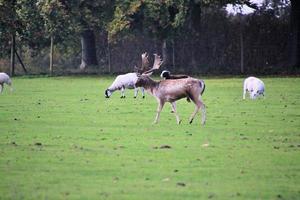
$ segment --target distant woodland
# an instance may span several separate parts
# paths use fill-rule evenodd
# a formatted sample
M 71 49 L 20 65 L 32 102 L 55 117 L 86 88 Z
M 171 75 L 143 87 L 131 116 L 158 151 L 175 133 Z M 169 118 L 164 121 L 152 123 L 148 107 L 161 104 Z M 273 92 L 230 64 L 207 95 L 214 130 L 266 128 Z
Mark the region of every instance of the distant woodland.
M 5 71 L 11 74 L 70 74 L 75 73 L 98 74 L 133 72 L 134 66 L 140 66 L 140 57 L 143 52 L 156 53 L 161 54 L 164 60 L 163 69 L 168 69 L 175 73 L 206 74 L 210 75 L 245 74 L 300 74 L 299 57 L 299 37 L 300 1 L 294 0 L 265 0 L 263 4 L 259 6 L 246 0 L 105 0 L 0 0 L 0 71 Z M 226 11 L 226 5 L 230 3 L 236 6 L 244 5 L 254 9 L 253 13 L 247 15 L 239 13 L 233 14 Z

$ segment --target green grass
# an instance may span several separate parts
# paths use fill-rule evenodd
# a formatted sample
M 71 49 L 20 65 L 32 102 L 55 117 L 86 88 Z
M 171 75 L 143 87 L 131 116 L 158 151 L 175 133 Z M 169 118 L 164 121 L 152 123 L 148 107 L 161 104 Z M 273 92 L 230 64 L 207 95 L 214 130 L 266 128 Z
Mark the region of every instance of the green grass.
M 133 91 L 127 91 L 127 99 L 120 99 L 120 93 L 116 91 L 110 99 L 104 98 L 104 90 L 113 81 L 112 77 L 66 77 L 40 78 L 18 77 L 13 79 L 14 87 L 13 94 L 6 88 L 0 96 L 0 199 L 148 199 L 300 199 L 300 78 L 262 78 L 266 86 L 266 98 L 255 101 L 242 100 L 242 79 L 237 78 L 213 79 L 206 79 L 206 89 L 203 99 L 207 107 L 207 122 L 205 126 L 200 126 L 200 115 L 196 117 L 193 124 L 188 124 L 188 119 L 194 108 L 193 103 L 187 103 L 184 98 L 177 103 L 178 112 L 182 120 L 182 125 L 177 125 L 169 103 L 163 108 L 159 124 L 153 125 L 157 104 L 154 98 L 148 94 L 144 100 L 140 96 L 133 100 Z M 171 148 L 159 148 L 168 144 Z

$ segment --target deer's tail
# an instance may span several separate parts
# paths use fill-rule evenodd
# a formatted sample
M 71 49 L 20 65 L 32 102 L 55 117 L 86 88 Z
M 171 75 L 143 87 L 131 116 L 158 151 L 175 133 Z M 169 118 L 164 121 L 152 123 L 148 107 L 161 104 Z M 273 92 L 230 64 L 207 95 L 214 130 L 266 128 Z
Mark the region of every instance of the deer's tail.
M 205 89 L 205 84 L 203 80 L 199 80 L 200 87 L 202 88 L 201 95 L 204 93 Z

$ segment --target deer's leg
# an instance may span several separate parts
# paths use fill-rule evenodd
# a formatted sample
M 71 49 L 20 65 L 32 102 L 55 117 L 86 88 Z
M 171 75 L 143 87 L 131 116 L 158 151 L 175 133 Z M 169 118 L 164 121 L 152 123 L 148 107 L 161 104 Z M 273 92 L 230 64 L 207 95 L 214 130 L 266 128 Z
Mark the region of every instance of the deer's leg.
M 121 97 L 119 98 L 125 98 L 125 87 L 122 87 L 121 90 Z
M 251 92 L 250 90 L 250 99 L 255 99 L 254 93 L 253 89 Z
M 200 108 L 200 106 L 198 106 L 197 103 L 195 109 L 190 118 L 189 123 L 191 124 L 192 123 L 195 116 L 198 112 Z
M 177 113 L 176 106 L 176 102 L 171 102 L 173 113 L 174 113 L 176 118 L 177 124 L 180 124 L 181 121 Z
M 201 124 L 204 125 L 206 121 L 206 109 L 205 105 L 201 99 L 202 103 L 201 110 L 202 111 L 202 115 Z
M 140 88 L 142 93 L 142 98 L 145 98 L 145 92 L 143 87 Z
M 0 84 L 0 93 L 2 93 L 3 89 L 3 84 Z
M 134 98 L 136 98 L 138 93 L 138 88 L 136 86 L 134 89 Z
M 190 124 L 192 123 L 195 116 L 198 112 L 201 107 L 202 113 L 202 117 L 201 124 L 204 125 L 206 120 L 206 111 L 205 106 L 203 102 L 200 97 L 198 98 L 192 98 L 192 99 L 196 106 L 195 109 L 190 118 Z
M 158 104 L 156 117 L 153 123 L 155 124 L 158 123 L 159 117 L 160 117 L 160 113 L 165 103 L 166 102 L 160 101 L 159 100 L 159 104 Z

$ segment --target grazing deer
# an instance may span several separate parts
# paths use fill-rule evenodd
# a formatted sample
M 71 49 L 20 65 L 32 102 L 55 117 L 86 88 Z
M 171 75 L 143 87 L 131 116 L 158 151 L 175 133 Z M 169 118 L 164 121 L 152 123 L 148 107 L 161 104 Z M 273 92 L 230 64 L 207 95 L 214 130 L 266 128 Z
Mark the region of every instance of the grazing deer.
M 163 107 L 166 102 L 170 102 L 174 113 L 176 118 L 177 124 L 180 124 L 181 121 L 177 113 L 176 108 L 176 101 L 183 98 L 187 97 L 193 101 L 196 105 L 195 109 L 190 118 L 189 123 L 192 123 L 195 116 L 198 112 L 201 107 L 202 113 L 202 124 L 205 124 L 206 119 L 205 106 L 201 99 L 201 95 L 203 94 L 205 86 L 204 81 L 190 77 L 186 78 L 176 79 L 168 79 L 159 81 L 155 81 L 149 77 L 152 73 L 152 72 L 160 67 L 162 63 L 161 57 L 155 54 L 155 58 L 154 63 L 152 69 L 142 73 L 138 78 L 136 82 L 136 87 L 142 87 L 153 96 L 157 99 L 158 103 L 157 112 L 154 123 L 157 123 L 159 119 L 160 113 Z
M 4 84 L 6 84 L 10 86 L 10 90 L 13 91 L 11 78 L 5 73 L 4 72 L 0 72 L 0 94 L 2 93 L 4 86 Z
M 126 88 L 130 89 L 134 89 L 134 98 L 136 98 L 138 93 L 138 87 L 135 86 L 135 82 L 137 81 L 139 72 L 138 70 L 137 72 L 129 73 L 121 75 L 118 75 L 114 81 L 105 91 L 105 97 L 108 98 L 112 95 L 113 92 L 117 90 L 121 90 L 121 97 L 119 98 L 125 98 L 125 90 Z M 142 56 L 142 65 L 141 70 L 144 70 L 148 68 L 149 64 L 148 57 L 147 53 L 143 53 Z M 142 97 L 144 98 L 145 96 L 144 92 L 144 88 L 140 88 L 142 93 Z M 137 70 L 136 67 L 135 70 Z
M 245 99 L 247 91 L 249 93 L 250 99 L 255 99 L 260 96 L 264 96 L 265 88 L 264 82 L 259 79 L 255 77 L 249 77 L 244 80 L 243 89 L 243 99 Z

